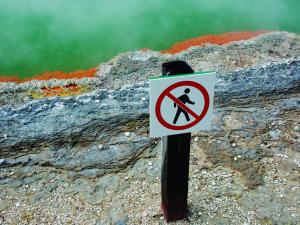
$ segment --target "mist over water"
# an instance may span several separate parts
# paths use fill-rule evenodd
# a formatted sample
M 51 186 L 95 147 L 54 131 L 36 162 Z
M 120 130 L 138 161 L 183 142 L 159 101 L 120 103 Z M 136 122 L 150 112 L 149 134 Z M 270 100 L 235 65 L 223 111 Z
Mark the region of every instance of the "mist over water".
M 120 52 L 135 50 L 142 48 L 150 48 L 156 50 L 166 49 L 176 42 L 206 34 L 214 34 L 232 31 L 251 30 L 283 30 L 300 33 L 300 0 L 294 0 L 202 0 L 163 0 L 142 1 L 138 0 L 83 0 L 0 0 L 0 75 L 16 75 L 23 77 L 41 73 L 45 71 L 62 70 L 66 72 L 79 69 L 85 69 L 96 66 L 100 63 L 108 60 Z

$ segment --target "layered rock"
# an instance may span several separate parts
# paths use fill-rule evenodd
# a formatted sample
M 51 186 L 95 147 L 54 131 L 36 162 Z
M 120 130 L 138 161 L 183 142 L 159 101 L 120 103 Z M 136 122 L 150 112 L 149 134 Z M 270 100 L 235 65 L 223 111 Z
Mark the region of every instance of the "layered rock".
M 163 54 L 151 51 L 140 51 L 121 54 L 106 64 L 102 64 L 97 77 L 81 80 L 51 81 L 32 81 L 27 83 L 17 84 L 9 83 L 1 86 L 0 131 L 0 142 L 1 166 L 10 166 L 21 163 L 46 165 L 80 171 L 85 170 L 91 170 L 98 174 L 121 169 L 136 159 L 143 150 L 152 145 L 154 141 L 148 137 L 148 121 L 149 89 L 148 77 L 160 74 L 161 64 L 167 61 L 178 59 L 187 61 L 195 71 L 212 70 L 217 71 L 217 81 L 215 91 L 215 117 L 220 119 L 224 107 L 262 107 L 264 99 L 275 100 L 282 99 L 282 102 L 293 105 L 298 109 L 299 105 L 300 67 L 300 38 L 294 34 L 275 32 L 262 35 L 251 40 L 231 43 L 223 46 L 209 45 L 194 47 L 175 55 Z M 90 85 L 90 92 L 73 96 L 35 99 L 25 94 L 28 90 L 67 84 Z M 222 130 L 222 124 L 215 120 L 213 131 Z

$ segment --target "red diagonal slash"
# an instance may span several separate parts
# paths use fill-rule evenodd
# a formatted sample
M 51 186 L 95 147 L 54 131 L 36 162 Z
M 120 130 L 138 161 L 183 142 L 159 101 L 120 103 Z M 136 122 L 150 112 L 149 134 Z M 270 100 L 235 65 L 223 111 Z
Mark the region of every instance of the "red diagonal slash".
M 165 95 L 167 96 L 172 100 L 184 110 L 191 115 L 196 119 L 200 116 L 198 115 L 189 108 L 183 103 L 173 95 L 170 92 Z

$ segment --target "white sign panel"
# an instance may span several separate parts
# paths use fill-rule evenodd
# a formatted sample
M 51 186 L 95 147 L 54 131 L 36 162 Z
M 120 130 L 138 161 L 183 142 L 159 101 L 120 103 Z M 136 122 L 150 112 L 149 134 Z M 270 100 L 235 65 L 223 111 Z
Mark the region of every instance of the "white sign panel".
M 205 73 L 196 73 L 183 75 L 155 77 L 150 79 L 150 137 L 158 137 L 170 135 L 179 134 L 197 131 L 210 130 L 212 117 L 215 79 L 215 72 L 209 72 Z

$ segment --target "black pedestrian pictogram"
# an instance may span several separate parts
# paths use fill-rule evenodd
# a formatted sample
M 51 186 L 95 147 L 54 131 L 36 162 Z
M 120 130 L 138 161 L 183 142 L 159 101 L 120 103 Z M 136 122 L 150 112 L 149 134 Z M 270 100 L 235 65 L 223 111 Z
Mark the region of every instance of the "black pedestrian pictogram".
M 173 122 L 173 124 L 176 124 L 181 113 L 183 113 L 187 121 L 190 121 L 190 116 L 189 118 L 188 112 L 187 112 L 179 106 L 174 102 L 174 107 L 175 109 L 177 105 L 178 107 L 178 108 L 175 116 Z M 184 104 L 186 104 L 186 103 L 194 105 L 196 103 L 192 101 L 191 101 L 188 96 L 187 94 L 190 93 L 190 89 L 188 88 L 187 88 L 183 91 L 186 93 L 177 98 L 178 100 Z
M 192 81 L 187 80 L 185 81 L 181 81 L 174 83 L 168 87 L 161 93 L 156 101 L 155 108 L 155 114 L 158 121 L 161 125 L 168 129 L 176 131 L 181 130 L 185 130 L 192 127 L 196 125 L 204 118 L 208 111 L 209 107 L 209 95 L 206 89 L 200 83 Z M 185 89 L 192 87 L 191 91 L 195 91 L 199 92 L 203 95 L 204 101 L 203 109 L 200 114 L 195 112 L 190 108 L 186 105 L 187 101 L 182 102 L 178 97 L 174 96 L 171 92 L 180 87 L 185 87 Z M 165 108 L 162 108 L 162 102 L 167 98 L 171 99 L 176 104 L 174 110 L 174 115 L 176 112 L 176 105 L 182 109 L 178 113 L 178 118 L 183 110 L 188 113 L 189 118 L 191 115 L 194 119 L 191 118 L 189 122 L 180 125 L 174 124 L 172 119 L 168 123 L 162 115 L 162 111 L 169 109 Z M 196 100 L 194 104 L 198 106 L 193 108 L 199 108 L 200 104 L 199 105 Z M 170 109 L 168 111 L 173 111 L 173 106 L 172 108 L 173 102 Z M 188 89 L 187 92 L 191 92 Z M 186 96 L 189 93 L 185 93 Z M 192 102 L 189 98 L 187 99 Z M 187 96 L 188 97 L 191 95 Z M 191 99 L 194 100 L 196 99 Z

